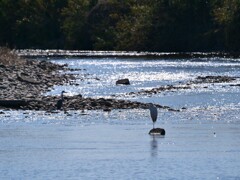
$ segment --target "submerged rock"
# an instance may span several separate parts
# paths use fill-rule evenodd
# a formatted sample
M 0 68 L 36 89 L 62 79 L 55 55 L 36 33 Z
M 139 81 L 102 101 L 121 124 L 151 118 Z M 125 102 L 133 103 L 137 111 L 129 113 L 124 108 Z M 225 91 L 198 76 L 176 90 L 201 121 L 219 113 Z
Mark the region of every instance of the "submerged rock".
M 198 76 L 195 81 L 192 82 L 197 83 L 221 83 L 230 82 L 236 80 L 236 78 L 227 76 L 207 76 L 201 77 L 203 76 Z
M 166 85 L 149 89 L 143 89 L 137 92 L 130 92 L 125 94 L 117 95 L 111 95 L 115 97 L 126 96 L 134 97 L 140 95 L 145 95 L 149 96 L 160 93 L 168 91 L 174 92 L 179 90 L 183 90 L 197 88 L 195 85 L 200 84 L 207 84 L 224 83 L 228 83 L 233 81 L 237 79 L 239 79 L 239 77 L 220 76 L 199 76 L 193 80 L 189 81 L 185 83 L 179 83 L 179 85 Z M 235 84 L 237 85 L 229 85 L 232 86 L 240 86 L 239 84 Z M 208 88 L 208 86 L 204 86 L 203 88 Z

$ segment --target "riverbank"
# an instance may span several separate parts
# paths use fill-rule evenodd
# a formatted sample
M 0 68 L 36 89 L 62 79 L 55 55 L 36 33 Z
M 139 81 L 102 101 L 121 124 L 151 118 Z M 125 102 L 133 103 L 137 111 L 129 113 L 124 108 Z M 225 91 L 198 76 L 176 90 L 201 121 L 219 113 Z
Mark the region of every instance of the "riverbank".
M 74 75 L 62 73 L 59 71 L 66 71 L 70 69 L 65 65 L 60 65 L 45 61 L 41 61 L 25 59 L 19 56 L 14 52 L 4 48 L 0 52 L 0 77 L 1 81 L 0 86 L 0 109 L 11 109 L 34 110 L 38 110 L 51 111 L 56 110 L 56 102 L 61 98 L 58 96 L 44 96 L 43 94 L 48 91 L 52 89 L 56 85 L 61 85 L 69 83 L 75 80 Z M 62 110 L 85 110 L 83 109 L 94 110 L 101 109 L 105 111 L 109 111 L 113 109 L 146 108 L 148 108 L 148 105 L 144 103 L 121 100 L 98 98 L 99 99 L 81 97 L 83 95 L 78 95 L 76 96 L 70 96 L 64 98 L 64 104 Z M 170 110 L 174 110 L 166 106 L 156 105 L 160 108 L 165 108 Z
M 0 86 L 0 109 L 14 109 L 31 110 L 56 111 L 56 103 L 60 98 L 60 96 L 45 96 L 44 93 L 53 89 L 55 85 L 74 84 L 76 76 L 72 74 L 61 73 L 63 72 L 75 70 L 69 68 L 65 65 L 60 65 L 45 61 L 25 59 L 24 57 L 20 56 L 15 52 L 5 49 L 1 49 L 0 54 L 0 77 L 1 81 Z M 150 89 L 146 89 L 136 92 L 132 92 L 120 95 L 113 94 L 111 98 L 95 98 L 83 97 L 81 94 L 73 96 L 65 96 L 62 110 L 96 110 L 100 109 L 106 111 L 110 111 L 114 109 L 148 108 L 148 104 L 139 102 L 126 100 L 126 97 L 146 95 L 148 96 L 167 91 L 176 91 L 195 88 L 195 84 L 207 84 L 204 88 L 208 88 L 208 84 L 223 83 L 228 83 L 234 81 L 240 77 L 216 76 L 199 76 L 194 80 L 178 85 L 169 85 L 157 87 Z M 180 110 L 175 110 L 170 107 L 156 104 L 157 108 L 162 108 L 174 111 L 178 111 Z
M 41 100 L 42 94 L 50 90 L 55 85 L 60 85 L 68 82 L 74 79 L 74 76 L 66 74 L 61 74 L 60 71 L 63 71 L 68 68 L 64 65 L 59 65 L 44 61 L 30 60 L 22 58 L 18 56 L 12 51 L 5 49 L 1 49 L 0 56 L 0 77 L 1 81 L 0 86 L 1 91 L 0 92 L 0 96 L 2 100 Z

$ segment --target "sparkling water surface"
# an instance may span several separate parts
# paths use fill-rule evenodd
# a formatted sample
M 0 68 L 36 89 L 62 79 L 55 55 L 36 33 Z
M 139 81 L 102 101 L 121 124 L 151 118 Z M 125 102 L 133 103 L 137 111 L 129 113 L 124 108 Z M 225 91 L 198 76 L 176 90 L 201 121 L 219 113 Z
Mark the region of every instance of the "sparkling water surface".
M 0 179 L 240 179 L 240 103 L 239 86 L 232 86 L 240 83 L 238 78 L 235 82 L 215 84 L 198 84 L 191 89 L 160 93 L 153 95 L 123 96 L 129 92 L 137 92 L 143 89 L 149 89 L 166 85 L 177 85 L 186 83 L 198 76 L 216 75 L 236 77 L 240 77 L 240 61 L 236 59 L 222 59 L 216 58 L 206 59 L 170 59 L 124 58 L 79 58 L 58 59 L 48 59 L 59 64 L 67 64 L 77 71 L 69 71 L 77 76 L 77 85 L 71 85 L 57 86 L 46 95 L 58 95 L 62 90 L 66 90 L 68 95 L 81 94 L 86 97 L 111 97 L 115 94 L 117 98 L 145 102 L 154 102 L 176 108 L 186 107 L 180 112 L 173 112 L 159 109 L 159 116 L 156 126 L 164 128 L 166 132 L 165 137 L 157 136 L 149 136 L 148 133 L 152 126 L 148 110 L 139 109 L 123 110 L 114 110 L 110 112 L 96 111 L 69 111 L 67 115 L 63 112 L 52 115 L 42 111 L 4 111 L 0 116 Z M 121 78 L 129 78 L 131 86 L 116 86 L 115 81 Z

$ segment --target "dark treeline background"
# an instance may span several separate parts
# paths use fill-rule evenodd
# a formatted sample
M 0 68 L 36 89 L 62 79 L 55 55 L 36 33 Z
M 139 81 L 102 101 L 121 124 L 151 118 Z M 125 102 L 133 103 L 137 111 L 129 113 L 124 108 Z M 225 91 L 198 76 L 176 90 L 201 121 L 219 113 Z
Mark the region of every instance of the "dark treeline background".
M 231 51 L 240 51 L 240 0 L 101 0 L 0 0 L 0 46 L 7 46 L 11 48 L 40 48 L 44 49 L 49 48 L 92 50 L 127 50 L 150 51 Z

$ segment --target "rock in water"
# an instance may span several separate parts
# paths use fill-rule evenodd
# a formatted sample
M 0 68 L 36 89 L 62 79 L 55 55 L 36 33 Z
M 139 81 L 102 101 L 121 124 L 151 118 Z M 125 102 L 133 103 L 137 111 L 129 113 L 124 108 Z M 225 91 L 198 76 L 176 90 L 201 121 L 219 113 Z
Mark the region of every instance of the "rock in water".
M 149 133 L 151 135 L 165 135 L 165 130 L 161 128 L 154 128 L 150 130 Z
M 129 79 L 120 79 L 116 81 L 116 85 L 121 84 L 126 85 L 130 85 L 130 83 Z

